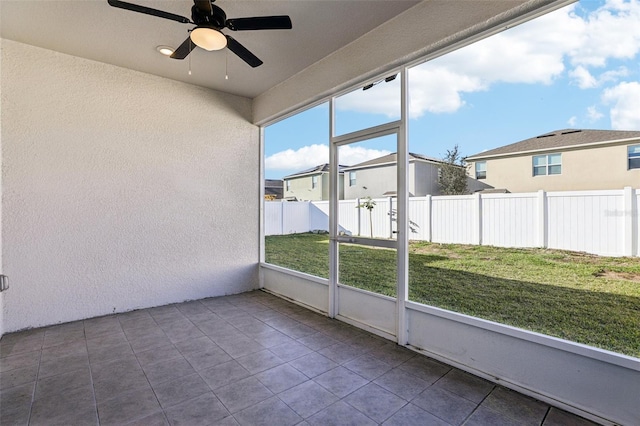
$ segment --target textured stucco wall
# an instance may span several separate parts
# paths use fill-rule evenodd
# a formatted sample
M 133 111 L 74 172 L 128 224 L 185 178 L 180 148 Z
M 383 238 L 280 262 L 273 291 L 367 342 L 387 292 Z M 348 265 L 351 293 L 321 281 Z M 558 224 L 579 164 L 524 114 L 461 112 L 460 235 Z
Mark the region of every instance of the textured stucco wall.
M 240 292 L 257 287 L 258 240 L 259 130 L 250 123 L 250 100 L 2 39 L 2 65 L 3 245 L 4 273 L 11 277 L 11 289 L 4 294 L 4 332 L 191 299 Z

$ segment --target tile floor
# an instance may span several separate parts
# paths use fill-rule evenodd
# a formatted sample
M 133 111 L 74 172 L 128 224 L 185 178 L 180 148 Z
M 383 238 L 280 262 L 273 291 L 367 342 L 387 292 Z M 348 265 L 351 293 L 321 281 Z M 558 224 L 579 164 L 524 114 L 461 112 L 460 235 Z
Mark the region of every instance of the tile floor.
M 592 423 L 423 356 L 345 324 L 316 314 L 261 291 L 195 301 L 91 319 L 6 335 L 0 342 L 0 424 L 5 425 L 255 425 L 461 425 L 586 425 Z

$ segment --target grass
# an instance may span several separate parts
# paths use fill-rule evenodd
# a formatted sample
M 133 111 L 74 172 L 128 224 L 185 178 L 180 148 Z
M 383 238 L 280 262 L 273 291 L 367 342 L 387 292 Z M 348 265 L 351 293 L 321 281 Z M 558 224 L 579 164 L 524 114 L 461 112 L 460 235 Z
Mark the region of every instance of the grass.
M 622 258 L 602 257 L 581 253 L 543 249 L 520 249 L 411 242 L 410 247 L 409 264 L 409 296 L 410 300 L 534 331 L 640 358 L 640 258 Z M 340 283 L 391 296 L 396 295 L 395 282 L 396 251 L 341 244 Z M 322 277 L 328 278 L 328 235 L 295 234 L 291 235 L 266 237 L 266 262 Z

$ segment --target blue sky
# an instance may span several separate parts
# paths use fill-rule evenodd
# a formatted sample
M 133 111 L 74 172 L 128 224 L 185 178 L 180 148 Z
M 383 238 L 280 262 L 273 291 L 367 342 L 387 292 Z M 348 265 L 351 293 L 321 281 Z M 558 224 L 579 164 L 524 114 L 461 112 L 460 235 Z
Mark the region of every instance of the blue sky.
M 640 0 L 584 0 L 413 68 L 409 74 L 410 117 L 409 126 L 409 147 L 411 152 L 440 158 L 457 143 L 464 157 L 563 128 L 640 130 Z M 266 178 L 278 178 L 328 161 L 328 105 L 321 105 L 268 127 L 265 131 Z M 399 119 L 399 78 L 389 83 L 381 82 L 368 91 L 357 90 L 338 100 L 336 123 L 339 134 Z M 342 147 L 340 163 L 350 165 L 394 151 L 393 143 L 377 142 L 373 144 L 362 143 L 355 147 Z

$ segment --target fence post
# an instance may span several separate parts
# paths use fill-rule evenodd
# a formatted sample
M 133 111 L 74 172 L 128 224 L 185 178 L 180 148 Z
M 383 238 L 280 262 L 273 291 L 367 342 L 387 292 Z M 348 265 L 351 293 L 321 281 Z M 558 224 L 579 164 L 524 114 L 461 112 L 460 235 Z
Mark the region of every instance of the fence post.
M 393 240 L 393 199 L 392 197 L 388 197 L 389 205 L 389 213 L 388 211 L 389 217 L 389 238 Z
M 482 245 L 482 210 L 481 193 L 477 192 L 473 194 L 474 210 L 474 215 L 476 218 L 474 233 L 472 237 L 472 244 L 478 245 Z
M 280 235 L 284 235 L 284 212 L 285 206 L 284 208 L 285 202 L 281 202 L 283 203 L 280 203 Z
M 361 234 L 361 208 L 359 208 L 359 207 L 361 203 L 359 196 L 357 199 L 356 197 L 356 206 L 355 210 L 357 215 L 357 235 L 360 236 Z
M 548 241 L 547 240 L 547 219 L 548 215 L 547 210 L 547 193 L 543 190 L 539 190 L 537 195 L 538 219 L 538 246 L 542 248 L 547 248 Z
M 425 222 L 426 226 L 425 237 L 426 241 L 432 242 L 432 195 L 428 194 L 426 197 L 425 216 Z
M 625 256 L 634 256 L 634 241 L 637 237 L 637 232 L 634 228 L 634 195 L 632 187 L 624 187 L 623 192 L 623 239 L 624 243 L 623 254 Z

